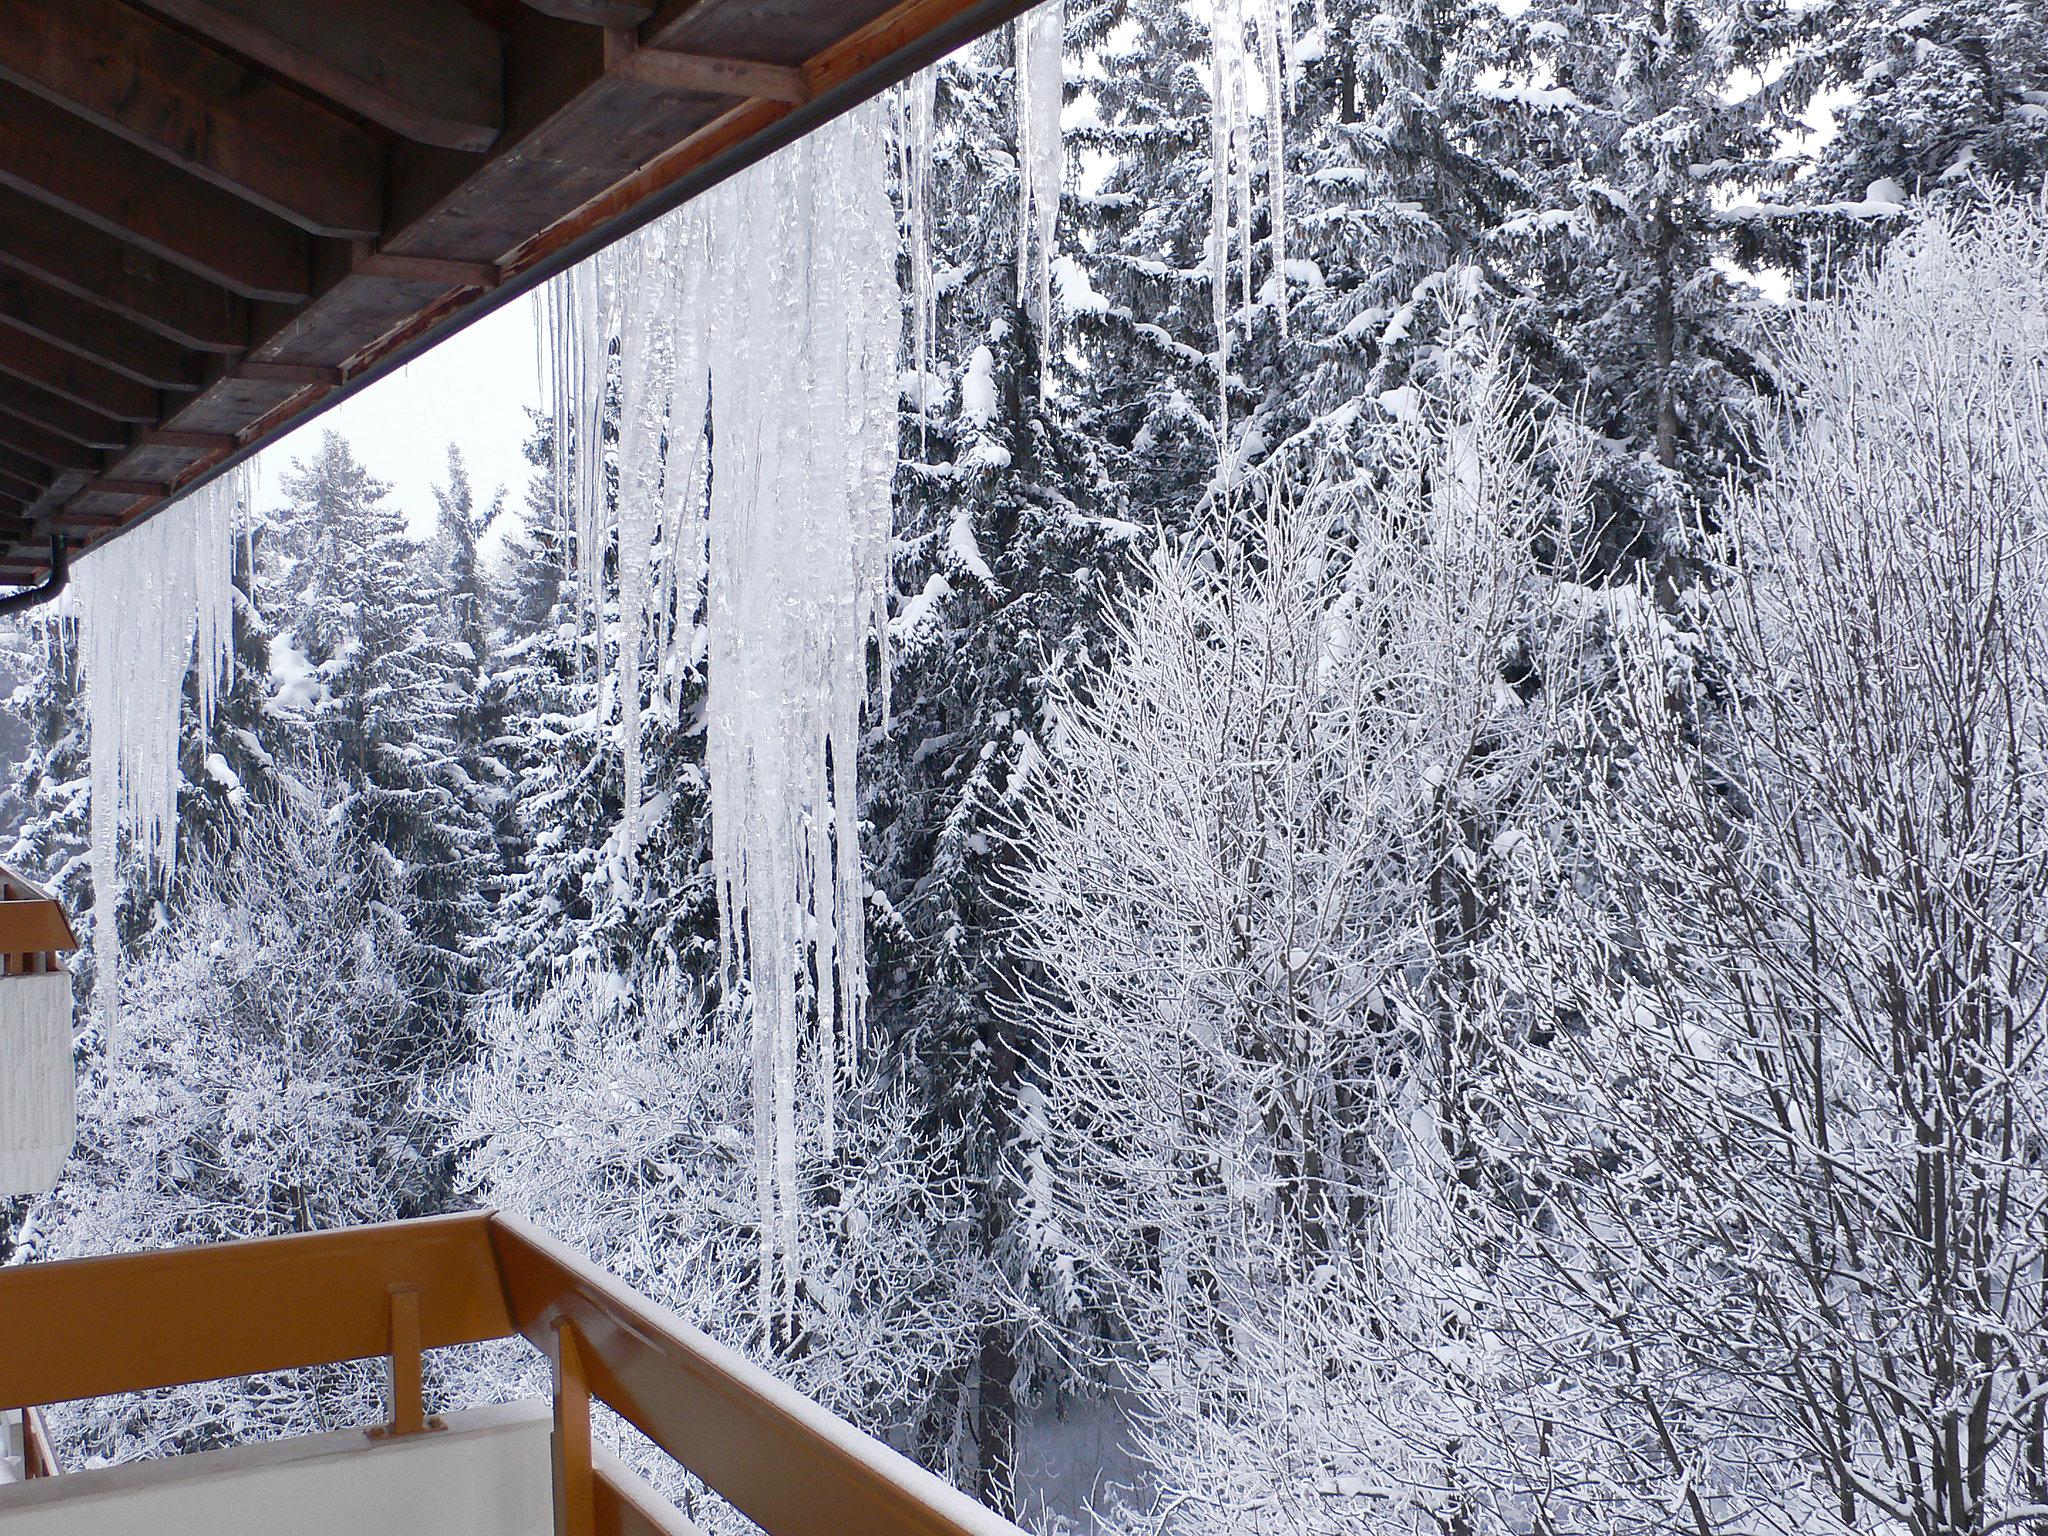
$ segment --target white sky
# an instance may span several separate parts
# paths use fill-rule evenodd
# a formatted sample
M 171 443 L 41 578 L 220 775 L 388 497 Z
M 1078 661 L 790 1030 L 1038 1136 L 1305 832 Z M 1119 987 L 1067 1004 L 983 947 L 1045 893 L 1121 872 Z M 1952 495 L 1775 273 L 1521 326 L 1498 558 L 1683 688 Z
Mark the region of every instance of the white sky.
M 432 488 L 446 481 L 446 449 L 451 440 L 461 446 L 478 502 L 486 506 L 498 485 L 508 489 L 507 506 L 520 506 L 531 470 L 520 451 L 530 426 L 524 408 L 541 405 L 533 304 L 522 296 L 273 444 L 257 460 L 258 505 L 271 508 L 280 500 L 279 481 L 293 461 L 315 450 L 320 432 L 331 429 L 348 438 L 359 462 L 392 487 L 389 502 L 403 510 L 416 537 L 430 533 L 436 516 Z

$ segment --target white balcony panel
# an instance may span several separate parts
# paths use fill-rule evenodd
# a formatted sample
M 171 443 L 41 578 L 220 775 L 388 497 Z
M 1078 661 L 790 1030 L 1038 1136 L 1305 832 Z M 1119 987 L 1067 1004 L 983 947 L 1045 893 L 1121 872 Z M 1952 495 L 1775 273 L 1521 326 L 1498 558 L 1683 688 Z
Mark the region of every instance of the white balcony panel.
M 553 1529 L 548 1404 L 532 1401 L 449 1414 L 445 1431 L 386 1442 L 371 1442 L 360 1429 L 86 1471 L 0 1487 L 0 1532 L 7 1536 L 549 1536 Z

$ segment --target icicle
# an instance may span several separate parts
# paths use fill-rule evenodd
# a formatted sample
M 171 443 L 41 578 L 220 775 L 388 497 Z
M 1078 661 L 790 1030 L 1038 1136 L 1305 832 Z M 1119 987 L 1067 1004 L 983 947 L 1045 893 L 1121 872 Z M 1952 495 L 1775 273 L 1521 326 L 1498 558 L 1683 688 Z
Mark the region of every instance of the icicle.
M 773 1327 L 793 1311 L 800 1275 L 799 1093 L 805 1040 L 816 1041 L 811 1073 L 824 1099 L 818 1135 L 833 1154 L 835 1083 L 858 1059 L 866 994 L 856 758 L 868 688 L 870 645 L 884 644 L 902 318 L 896 275 L 898 227 L 887 189 L 887 108 L 872 102 L 802 140 L 558 283 L 551 313 L 557 444 L 571 440 L 578 561 L 590 611 L 602 612 L 604 547 L 618 539 L 621 719 L 626 738 L 627 846 L 637 840 L 639 659 L 643 623 L 653 622 L 666 676 L 703 600 L 709 678 L 707 750 L 722 950 L 753 1031 L 764 1319 Z M 612 326 L 618 326 L 618 494 L 607 499 L 596 451 Z
M 1265 0 L 1260 17 L 1259 36 L 1266 95 L 1266 138 L 1272 283 L 1278 329 L 1283 338 L 1289 334 L 1289 312 L 1286 264 L 1285 148 L 1287 20 L 1289 0 Z
M 1060 119 L 1063 97 L 1064 0 L 1046 0 L 1017 21 L 1015 29 L 1016 66 L 1015 85 L 1019 145 L 1018 297 L 1040 332 L 1040 398 L 1050 396 L 1053 358 L 1051 268 L 1064 166 Z
M 96 994 L 106 1049 L 111 1056 L 117 1031 L 121 960 L 117 920 L 120 840 L 127 837 L 147 878 L 166 877 L 175 868 L 181 705 L 185 678 L 196 666 L 199 719 L 203 731 L 232 678 L 233 568 L 239 507 L 248 499 L 250 477 L 246 467 L 219 478 L 78 561 L 67 603 L 79 618 L 79 661 L 85 680 L 90 735 L 90 861 L 94 890 L 93 946 Z
M 664 629 L 661 669 L 672 713 L 680 707 L 680 683 L 685 660 L 676 649 L 685 636 L 694 641 L 708 566 L 705 429 L 709 404 L 713 296 L 708 232 L 702 211 L 693 204 L 672 217 L 674 239 L 668 257 L 674 277 L 670 395 L 665 417 L 668 442 L 662 489 L 661 525 L 665 554 L 661 601 Z
M 1231 197 L 1230 160 L 1230 61 L 1234 47 L 1226 13 L 1235 15 L 1235 0 L 1218 0 L 1211 21 L 1211 228 L 1208 249 L 1218 397 L 1216 434 L 1220 485 L 1226 490 L 1232 485 L 1228 393 L 1230 346 L 1229 266 Z
M 666 350 L 657 344 L 654 325 L 670 313 L 666 298 L 667 267 L 659 261 L 658 239 L 640 239 L 612 247 L 598 265 L 611 271 L 613 289 L 623 296 L 619 345 L 619 415 L 618 482 L 615 507 L 619 596 L 616 677 L 624 773 L 622 827 L 623 854 L 629 869 L 637 863 L 643 795 L 640 674 L 652 579 L 653 541 L 658 512 L 659 446 L 666 393 L 659 385 Z
M 1219 483 L 1227 490 L 1236 475 L 1229 435 L 1228 394 L 1231 303 L 1229 288 L 1232 234 L 1238 240 L 1243 308 L 1249 315 L 1255 302 L 1253 252 L 1252 119 L 1245 47 L 1246 17 L 1242 0 L 1211 0 L 1211 226 L 1208 255 L 1216 350 Z M 1278 330 L 1284 338 L 1289 327 L 1286 281 L 1285 139 L 1289 0 L 1253 0 L 1264 94 L 1272 281 Z
M 829 1096 L 842 1054 L 857 1049 L 865 991 L 856 758 L 868 672 L 868 642 L 884 633 L 891 480 L 897 439 L 894 374 L 901 338 L 894 215 L 886 195 L 886 119 L 871 103 L 715 193 L 708 213 L 722 298 L 710 383 L 713 445 L 708 609 L 710 695 L 707 752 L 716 869 L 727 941 L 743 965 L 755 1018 L 757 1062 L 770 1069 L 756 1089 L 771 1102 L 774 1208 L 781 1307 L 792 1305 L 798 1276 L 795 1100 L 796 1050 L 805 1016 L 796 973 L 806 956 L 816 1017 L 818 1081 Z
M 911 77 L 903 86 L 900 175 L 908 236 L 912 335 L 912 362 L 917 383 L 920 447 L 924 445 L 932 401 L 928 398 L 936 317 L 936 296 L 932 265 L 933 224 L 930 203 L 933 173 L 935 101 L 937 66 L 931 66 Z

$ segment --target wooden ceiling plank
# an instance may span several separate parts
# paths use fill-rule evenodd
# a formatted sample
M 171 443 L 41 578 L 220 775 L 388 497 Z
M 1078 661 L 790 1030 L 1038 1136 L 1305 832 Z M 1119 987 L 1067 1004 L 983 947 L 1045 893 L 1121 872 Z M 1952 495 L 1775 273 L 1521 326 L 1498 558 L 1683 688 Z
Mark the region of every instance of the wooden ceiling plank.
M 0 412 L 41 427 L 84 447 L 103 449 L 125 448 L 129 444 L 131 427 L 11 379 L 0 378 Z
M 158 391 L 80 359 L 27 333 L 8 334 L 5 345 L 0 345 L 0 375 L 11 376 L 117 420 L 135 423 L 155 423 L 163 415 L 163 402 Z
M 453 0 L 149 0 L 153 9 L 403 137 L 446 148 L 478 153 L 491 149 L 503 127 L 503 54 L 497 31 Z
M 221 454 L 230 453 L 240 446 L 239 439 L 231 434 L 188 431 L 163 428 L 154 428 L 135 432 L 130 440 L 135 448 L 163 448 Z
M 383 146 L 357 125 L 119 0 L 0 0 L 0 76 L 119 135 L 130 142 L 315 234 L 371 238 L 382 231 Z
M 468 287 L 489 290 L 497 285 L 499 277 L 495 262 L 373 251 L 366 251 L 356 257 L 353 269 L 355 275 L 399 281 L 436 283 L 450 288 Z
M 0 87 L 0 183 L 246 297 L 301 301 L 309 292 L 309 237 L 274 216 L 131 145 L 16 87 Z
M 799 105 L 811 99 L 810 85 L 802 68 L 757 61 L 640 45 L 632 28 L 609 28 L 604 32 L 606 74 L 662 89 L 710 95 L 762 99 Z
M 17 272 L 0 272 L 0 324 L 30 335 L 146 386 L 190 393 L 201 385 L 196 355 L 155 334 Z
M 87 488 L 88 494 L 124 496 L 138 498 L 165 499 L 172 493 L 173 487 L 164 483 L 103 477 L 93 481 Z
M 245 359 L 232 370 L 233 377 L 246 381 L 302 387 L 311 386 L 337 387 L 344 379 L 343 370 L 332 366 L 292 361 Z
M 232 353 L 247 349 L 250 336 L 249 303 L 218 286 L 111 237 L 48 206 L 0 188 L 0 265 L 34 278 L 183 345 L 205 352 Z
M 637 26 L 643 23 L 653 14 L 655 5 L 634 0 L 525 0 L 531 9 L 560 19 L 606 27 Z

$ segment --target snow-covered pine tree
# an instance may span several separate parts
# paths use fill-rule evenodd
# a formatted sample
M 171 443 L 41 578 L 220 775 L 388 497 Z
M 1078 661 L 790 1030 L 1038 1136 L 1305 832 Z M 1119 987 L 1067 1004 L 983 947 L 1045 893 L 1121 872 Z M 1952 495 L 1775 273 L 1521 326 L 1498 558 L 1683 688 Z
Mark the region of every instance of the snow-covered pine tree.
M 264 604 L 284 620 L 271 646 L 279 705 L 301 725 L 308 753 L 329 756 L 348 789 L 343 813 L 382 849 L 381 897 L 403 912 L 430 956 L 415 1001 L 422 1030 L 455 1029 L 465 1000 L 482 981 L 476 946 L 490 913 L 484 896 L 493 883 L 495 848 L 488 823 L 470 795 L 455 733 L 469 696 L 463 654 L 445 622 L 442 595 L 428 551 L 409 537 L 403 515 L 386 501 L 387 488 L 359 464 L 346 441 L 330 430 L 310 458 L 297 462 L 282 483 L 289 501 L 273 525 L 280 554 Z
M 629 864 L 619 843 L 624 777 L 609 668 L 569 567 L 572 542 L 551 484 L 549 425 L 543 419 L 526 448 L 538 468 L 507 544 L 499 639 L 485 686 L 489 709 L 501 723 L 490 750 L 508 775 L 507 812 L 498 825 L 508 884 L 496 931 L 505 985 L 522 998 L 535 996 L 557 977 L 592 967 L 627 977 L 649 964 L 671 966 L 708 985 L 717 973 L 715 895 L 708 867 L 708 802 L 703 771 L 703 645 L 679 646 L 685 672 L 670 680 L 681 710 L 668 710 L 649 646 L 642 682 L 653 705 L 642 710 L 645 809 L 638 858 Z
M 1815 40 L 1807 59 L 1816 66 L 1804 78 L 1809 90 L 1825 93 L 1836 131 L 1818 151 L 1801 200 L 1853 204 L 1934 195 L 1974 196 L 1986 191 L 2038 196 L 2048 175 L 2048 29 L 2038 8 L 2011 0 L 1946 0 L 1933 5 L 1907 0 L 1833 0 L 1811 19 Z
M 1179 519 L 1213 479 L 1217 470 L 1215 339 L 1208 258 L 1211 187 L 1209 142 L 1208 39 L 1199 8 L 1171 0 L 1075 4 L 1069 31 L 1069 70 L 1080 75 L 1086 113 L 1069 134 L 1083 177 L 1064 202 L 1072 256 L 1056 270 L 1078 368 L 1073 380 L 1076 418 L 1087 435 L 1115 452 L 1115 477 L 1129 497 L 1132 517 L 1143 524 Z

